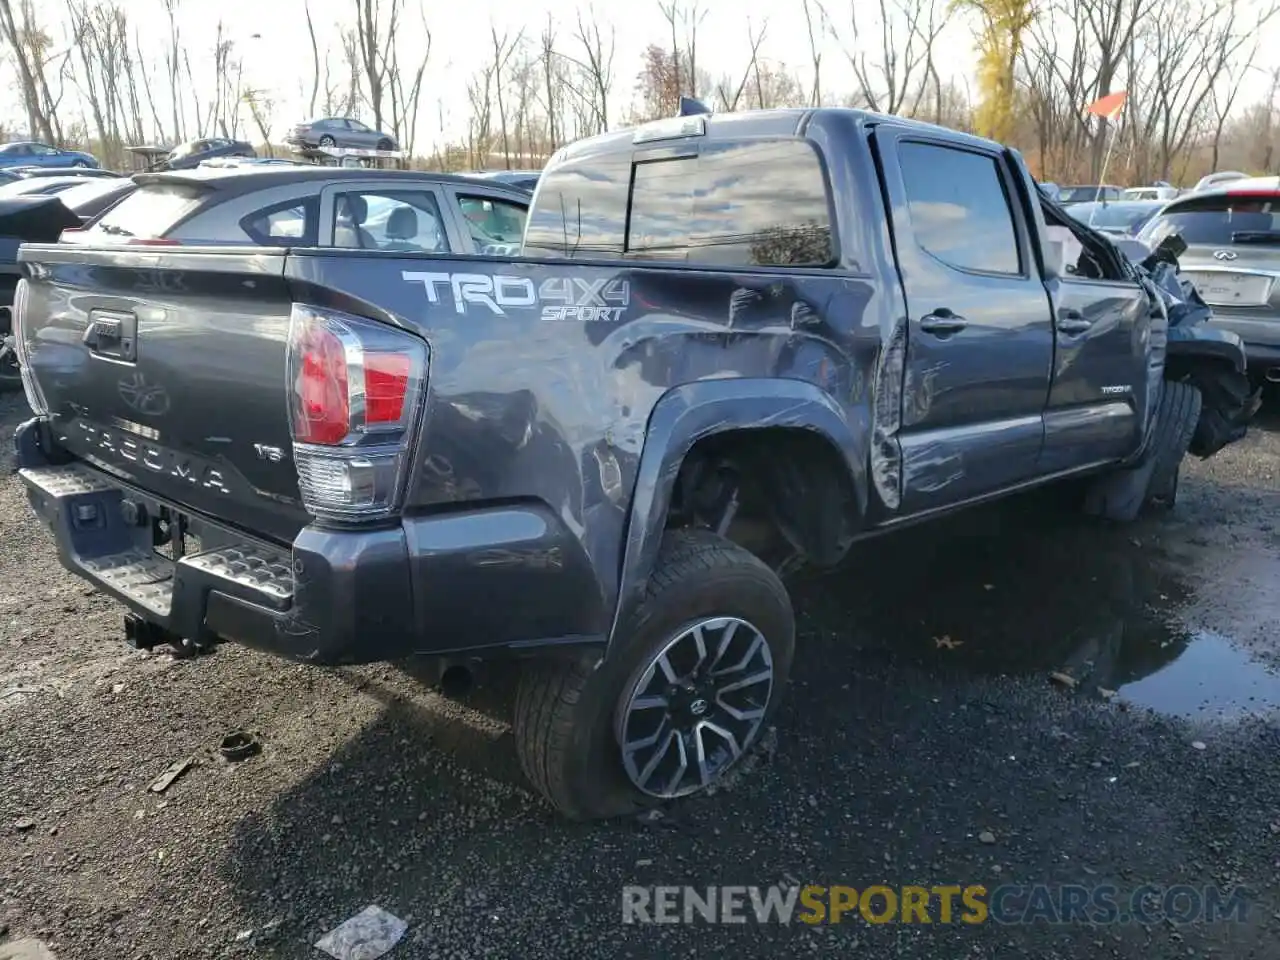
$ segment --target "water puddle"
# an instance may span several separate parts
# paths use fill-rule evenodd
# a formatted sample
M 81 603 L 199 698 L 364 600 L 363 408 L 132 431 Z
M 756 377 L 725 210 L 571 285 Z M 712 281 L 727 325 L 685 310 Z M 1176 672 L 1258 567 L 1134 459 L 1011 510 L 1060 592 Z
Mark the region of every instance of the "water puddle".
M 1212 633 L 1202 633 L 1192 637 L 1173 662 L 1148 675 L 1122 685 L 1118 691 L 1119 698 L 1132 705 L 1194 720 L 1227 720 L 1280 709 L 1280 673 L 1255 659 L 1226 638 Z
M 1280 662 L 1266 623 L 1272 612 L 1260 584 L 1276 582 L 1280 561 L 1241 550 L 1222 555 L 1205 546 L 1188 552 L 1186 538 L 1151 524 L 1112 530 L 1029 502 L 1002 505 L 860 544 L 845 569 L 797 587 L 795 594 L 803 626 L 836 643 L 942 674 L 981 673 L 1042 678 L 1047 688 L 1057 676 L 1059 691 L 1198 721 L 1223 721 L 1280 710 Z M 1189 630 L 1192 621 L 1210 629 Z

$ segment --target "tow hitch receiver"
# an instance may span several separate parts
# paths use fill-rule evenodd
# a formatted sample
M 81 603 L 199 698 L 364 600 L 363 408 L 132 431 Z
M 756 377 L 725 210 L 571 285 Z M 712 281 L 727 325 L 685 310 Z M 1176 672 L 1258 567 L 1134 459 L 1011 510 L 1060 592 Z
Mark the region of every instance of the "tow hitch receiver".
M 175 634 L 134 614 L 125 614 L 124 625 L 126 641 L 132 648 L 149 651 L 160 645 L 171 644 L 179 648 L 183 646 L 183 640 Z

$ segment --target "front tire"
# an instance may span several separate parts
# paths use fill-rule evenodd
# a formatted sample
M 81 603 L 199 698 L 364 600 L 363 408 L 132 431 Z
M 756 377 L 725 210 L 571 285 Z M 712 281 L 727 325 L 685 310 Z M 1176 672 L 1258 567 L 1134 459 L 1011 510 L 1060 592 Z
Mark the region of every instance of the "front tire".
M 517 696 L 514 728 L 520 763 L 533 786 L 565 817 L 581 820 L 623 815 L 666 800 L 699 792 L 719 781 L 753 746 L 781 699 L 794 653 L 794 617 L 786 589 L 774 573 L 751 553 L 707 531 L 668 532 L 638 611 L 621 630 L 604 660 L 581 657 L 540 662 L 522 677 Z
M 333 148 L 336 144 L 336 140 L 331 136 L 326 135 L 321 137 L 319 141 L 319 148 Z
M 1142 462 L 1136 466 L 1101 478 L 1093 484 L 1086 497 L 1086 512 L 1117 522 L 1131 522 L 1143 513 L 1167 512 L 1173 508 L 1176 498 L 1181 464 L 1188 450 L 1200 418 L 1202 399 L 1199 389 L 1190 383 L 1179 381 L 1166 381 L 1163 385 L 1155 423 L 1147 452 Z

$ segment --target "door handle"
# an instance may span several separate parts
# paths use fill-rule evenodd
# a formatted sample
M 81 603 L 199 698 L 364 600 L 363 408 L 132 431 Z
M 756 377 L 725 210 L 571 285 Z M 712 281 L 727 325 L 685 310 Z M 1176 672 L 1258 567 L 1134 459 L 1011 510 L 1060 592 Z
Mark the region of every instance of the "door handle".
M 91 353 L 107 358 L 129 362 L 136 362 L 137 315 L 110 312 L 101 310 L 92 310 L 89 316 L 89 321 L 82 341 Z
M 1056 325 L 1057 331 L 1070 335 L 1078 334 L 1088 331 L 1093 325 L 1094 321 L 1085 318 L 1079 311 L 1072 309 L 1061 310 Z
M 967 327 L 967 320 L 957 315 L 945 308 L 940 308 L 922 318 L 919 325 L 922 331 L 941 337 L 947 337 L 962 330 Z

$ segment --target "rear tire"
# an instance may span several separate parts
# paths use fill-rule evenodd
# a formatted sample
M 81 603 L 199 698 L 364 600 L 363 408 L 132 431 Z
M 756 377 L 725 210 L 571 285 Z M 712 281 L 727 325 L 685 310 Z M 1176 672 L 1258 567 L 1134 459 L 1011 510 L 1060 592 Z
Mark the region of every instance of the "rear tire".
M 389 151 L 393 150 L 393 145 L 391 141 L 386 139 L 384 139 L 378 142 L 376 149 L 380 151 Z
M 319 147 L 324 148 L 333 148 L 336 144 L 336 140 L 331 136 L 326 135 L 321 137 L 319 141 Z
M 794 617 L 785 586 L 765 564 L 742 548 L 707 531 L 668 532 L 638 611 L 619 631 L 607 656 L 542 661 L 522 676 L 516 699 L 514 729 L 519 760 L 531 784 L 565 817 L 580 820 L 618 816 L 711 787 L 750 750 L 781 700 L 794 652 Z M 624 754 L 622 744 L 652 742 Z
M 1144 512 L 1166 512 L 1172 509 L 1176 501 L 1181 463 L 1188 449 L 1200 418 L 1202 399 L 1199 389 L 1184 381 L 1166 381 L 1163 385 L 1154 428 L 1147 454 L 1139 465 L 1101 478 L 1091 487 L 1086 498 L 1085 508 L 1088 513 L 1118 522 L 1131 522 Z

